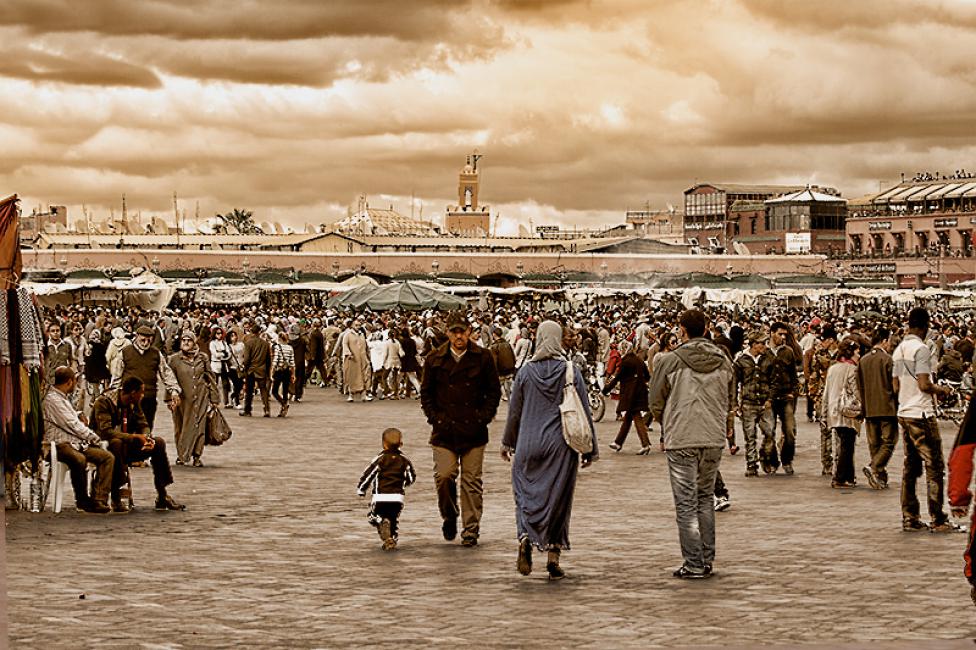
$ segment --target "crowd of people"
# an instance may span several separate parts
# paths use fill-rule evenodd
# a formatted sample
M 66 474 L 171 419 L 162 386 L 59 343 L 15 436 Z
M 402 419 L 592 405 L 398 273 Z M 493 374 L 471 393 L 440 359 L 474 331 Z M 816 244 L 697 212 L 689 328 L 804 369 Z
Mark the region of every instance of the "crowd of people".
M 901 433 L 905 457 L 901 489 L 902 530 L 943 533 L 962 530 L 945 511 L 946 468 L 939 429 L 940 399 L 970 385 L 976 325 L 945 310 L 904 309 L 876 303 L 869 319 L 851 317 L 856 308 L 841 302 L 806 308 L 713 306 L 691 309 L 679 304 L 635 301 L 549 311 L 527 301 L 451 314 L 391 312 L 365 314 L 321 308 L 189 308 L 152 314 L 140 310 L 73 307 L 48 310 L 45 315 L 45 436 L 70 467 L 78 509 L 96 513 L 127 512 L 127 475 L 130 464 L 148 461 L 154 473 L 157 510 L 184 508 L 166 490 L 173 480 L 165 441 L 153 433 L 159 400 L 169 407 L 174 423 L 177 464 L 200 467 L 211 424 L 222 407 L 251 418 L 257 393 L 264 417 L 272 417 L 271 397 L 278 403 L 277 417 L 289 417 L 289 406 L 301 402 L 309 385 L 336 387 L 347 401 L 418 399 L 431 427 L 434 479 L 444 538 L 475 547 L 480 534 L 483 461 L 490 425 L 501 401 L 510 401 L 500 453 L 511 462 L 519 538 L 518 571 L 530 573 L 532 547 L 546 551 L 549 577 L 561 578 L 560 552 L 569 548 L 569 518 L 577 469 L 599 458 L 594 432 L 592 452 L 579 453 L 561 441 L 561 409 L 568 363 L 578 370 L 571 385 L 588 405 L 593 383 L 607 394 L 615 391 L 619 431 L 607 448 L 621 454 L 631 426 L 637 429 L 640 455 L 652 454 L 651 432 L 657 430 L 657 448 L 667 455 L 684 562 L 674 575 L 691 579 L 711 576 L 715 554 L 714 513 L 731 505 L 719 468 L 723 450 L 738 454 L 737 433 L 744 445 L 745 477 L 794 472 L 797 407 L 804 404 L 808 421 L 819 423 L 822 472 L 836 489 L 855 488 L 860 474 L 872 489 L 888 489 L 888 464 Z M 361 494 L 372 488 L 370 515 L 387 549 L 395 548 L 405 487 L 415 480 L 413 465 L 400 454 L 401 432 L 392 427 L 383 433 L 383 449 L 366 470 L 358 487 Z M 965 513 L 969 500 L 969 476 L 950 482 L 949 500 L 956 515 Z M 854 450 L 863 427 L 871 461 L 857 472 Z M 959 476 L 972 470 L 971 446 L 957 443 Z M 915 485 L 924 475 L 928 521 L 923 521 Z M 84 484 L 85 463 L 97 467 L 91 493 Z

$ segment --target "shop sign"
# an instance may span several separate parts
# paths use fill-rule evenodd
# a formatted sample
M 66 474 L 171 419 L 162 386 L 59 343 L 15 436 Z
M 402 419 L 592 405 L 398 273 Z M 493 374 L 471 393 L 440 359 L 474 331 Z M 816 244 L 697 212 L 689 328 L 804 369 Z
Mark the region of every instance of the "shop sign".
M 811 235 L 809 232 L 799 233 L 788 233 L 785 233 L 785 251 L 787 254 L 796 253 L 808 253 L 811 249 Z
M 956 227 L 958 223 L 957 218 L 938 218 L 934 220 L 934 228 L 949 228 Z
M 892 221 L 875 221 L 873 222 L 869 222 L 869 230 L 874 231 L 879 230 L 883 230 L 890 231 L 892 228 Z
M 896 273 L 896 263 L 860 263 L 850 265 L 850 272 L 858 274 L 892 274 Z

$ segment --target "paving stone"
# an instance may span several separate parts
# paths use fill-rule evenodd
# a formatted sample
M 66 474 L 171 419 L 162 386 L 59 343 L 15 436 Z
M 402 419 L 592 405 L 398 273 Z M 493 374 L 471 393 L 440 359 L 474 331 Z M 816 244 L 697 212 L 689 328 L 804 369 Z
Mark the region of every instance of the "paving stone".
M 618 426 L 611 419 L 598 424 L 604 457 L 580 474 L 571 529 L 572 550 L 562 556 L 569 578 L 550 584 L 539 552 L 532 577 L 515 573 L 515 533 L 509 467 L 497 454 L 503 419 L 495 421 L 485 465 L 486 494 L 481 543 L 472 550 L 441 539 L 425 423 L 416 401 L 346 403 L 332 390 L 312 388 L 285 420 L 228 416 L 235 435 L 224 447 L 206 449 L 204 468 L 174 467 L 173 496 L 189 506 L 186 512 L 154 513 L 151 469 L 132 469 L 137 511 L 125 516 L 7 512 L 6 531 L 10 636 L 13 647 L 76 648 L 401 647 L 613 647 L 736 646 L 850 643 L 849 647 L 956 648 L 976 634 L 976 618 L 962 570 L 963 535 L 905 534 L 899 528 L 900 443 L 891 467 L 892 490 L 831 490 L 819 467 L 819 433 L 814 425 L 800 422 L 795 476 L 744 477 L 744 455 L 724 456 L 721 469 L 732 494 L 733 509 L 717 515 L 716 578 L 682 583 L 669 575 L 681 562 L 664 455 L 636 456 L 636 435 L 618 455 L 605 448 Z M 394 425 L 404 430 L 405 452 L 418 470 L 418 484 L 408 490 L 397 553 L 382 552 L 375 530 L 364 521 L 368 501 L 355 496 L 355 482 L 378 449 L 381 430 Z M 167 411 L 158 414 L 159 433 L 173 444 Z M 862 436 L 857 453 L 857 468 L 868 457 Z M 955 433 L 942 426 L 947 453 Z

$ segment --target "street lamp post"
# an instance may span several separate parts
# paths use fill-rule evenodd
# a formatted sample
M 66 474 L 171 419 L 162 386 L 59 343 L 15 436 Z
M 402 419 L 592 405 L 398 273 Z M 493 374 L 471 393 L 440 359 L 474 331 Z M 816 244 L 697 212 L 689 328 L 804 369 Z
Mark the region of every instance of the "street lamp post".
M 154 273 L 158 274 L 160 269 L 160 259 L 155 255 L 151 261 L 151 267 Z
M 600 264 L 602 283 L 605 288 L 606 284 L 608 273 L 608 264 L 605 260 Z

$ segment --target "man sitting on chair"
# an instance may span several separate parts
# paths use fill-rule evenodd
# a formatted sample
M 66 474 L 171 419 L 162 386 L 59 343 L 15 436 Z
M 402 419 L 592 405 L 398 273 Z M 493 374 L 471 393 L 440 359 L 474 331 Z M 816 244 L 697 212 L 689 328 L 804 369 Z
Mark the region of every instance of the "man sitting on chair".
M 120 388 L 107 391 L 97 398 L 93 406 L 92 415 L 95 430 L 102 439 L 109 441 L 109 449 L 115 457 L 115 467 L 111 488 L 113 509 L 118 512 L 126 512 L 130 507 L 120 499 L 120 490 L 125 480 L 126 468 L 131 463 L 151 459 L 157 496 L 155 507 L 156 511 L 185 510 L 183 506 L 167 495 L 166 488 L 174 482 L 164 440 L 151 435 L 149 426 L 140 404 L 144 395 L 144 382 L 135 376 L 124 379 Z
M 75 495 L 76 506 L 79 511 L 94 513 L 109 513 L 111 509 L 108 504 L 109 491 L 113 474 L 114 460 L 113 454 L 100 447 L 100 439 L 79 416 L 68 397 L 73 391 L 77 383 L 77 374 L 71 367 L 63 366 L 56 368 L 51 379 L 53 385 L 43 400 L 44 432 L 44 441 L 55 446 L 58 460 L 68 466 Z M 86 467 L 89 462 L 96 466 L 92 497 L 88 492 Z

